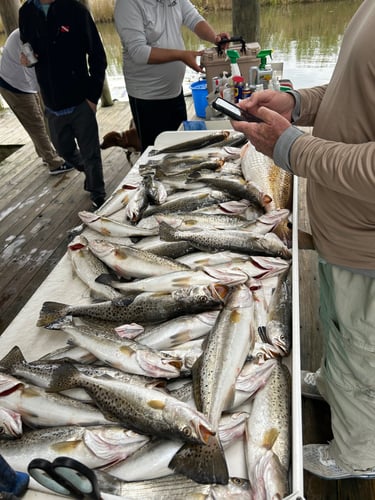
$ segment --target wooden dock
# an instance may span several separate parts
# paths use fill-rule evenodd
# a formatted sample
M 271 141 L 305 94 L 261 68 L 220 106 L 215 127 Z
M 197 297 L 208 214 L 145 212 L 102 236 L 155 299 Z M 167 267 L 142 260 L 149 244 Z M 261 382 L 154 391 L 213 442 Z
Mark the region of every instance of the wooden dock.
M 50 176 L 35 152 L 28 136 L 10 110 L 0 113 L 0 150 L 11 154 L 0 162 L 0 267 L 1 279 L 0 302 L 0 334 L 2 333 L 65 253 L 68 239 L 68 232 L 80 223 L 78 211 L 91 209 L 89 195 L 83 189 L 84 174 L 74 171 L 58 176 Z M 314 251 L 301 250 L 299 258 L 300 274 L 301 364 L 303 369 L 314 370 L 319 366 L 321 351 L 321 341 L 318 314 L 318 283 L 316 255 Z M 375 496 L 375 482 L 363 480 L 325 481 L 304 472 L 305 498 L 309 500 L 373 500 Z M 325 403 L 302 399 L 304 443 L 325 443 L 331 439 L 329 408 Z M 102 152 L 105 179 L 108 195 L 116 188 L 131 167 L 123 150 L 119 148 L 111 148 Z M 128 103 L 115 101 L 112 107 L 98 108 L 98 119 L 101 137 L 111 130 L 121 131 L 127 129 L 130 119 L 130 109 Z M 301 229 L 310 230 L 304 201 L 305 183 L 301 179 L 299 198 L 299 224 Z M 191 98 L 187 98 L 189 118 L 193 119 L 194 109 Z

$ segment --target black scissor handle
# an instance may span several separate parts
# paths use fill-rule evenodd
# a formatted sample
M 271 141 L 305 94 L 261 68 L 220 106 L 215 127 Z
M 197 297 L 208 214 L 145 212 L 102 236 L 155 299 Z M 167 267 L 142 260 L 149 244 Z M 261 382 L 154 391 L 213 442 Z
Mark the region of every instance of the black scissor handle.
M 90 500 L 101 500 L 97 479 L 95 473 L 85 465 L 78 461 L 68 457 L 57 457 L 52 463 L 44 459 L 33 459 L 28 466 L 28 472 L 37 482 L 56 493 L 69 496 L 81 500 L 85 499 Z

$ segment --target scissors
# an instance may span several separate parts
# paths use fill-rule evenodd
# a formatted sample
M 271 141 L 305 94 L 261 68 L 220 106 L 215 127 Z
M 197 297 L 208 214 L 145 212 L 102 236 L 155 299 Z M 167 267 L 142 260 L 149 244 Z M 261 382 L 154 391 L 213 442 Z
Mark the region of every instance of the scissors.
M 57 457 L 53 462 L 40 458 L 33 459 L 28 466 L 28 472 L 30 476 L 43 486 L 58 494 L 70 496 L 77 499 L 88 500 L 101 500 L 97 477 L 94 472 L 82 463 L 69 457 Z

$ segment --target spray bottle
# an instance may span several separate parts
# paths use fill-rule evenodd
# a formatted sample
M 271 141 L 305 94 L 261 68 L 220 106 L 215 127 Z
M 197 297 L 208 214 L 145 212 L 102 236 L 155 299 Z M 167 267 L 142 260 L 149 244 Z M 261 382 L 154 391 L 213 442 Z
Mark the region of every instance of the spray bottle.
M 239 66 L 236 60 L 240 58 L 240 55 L 238 51 L 234 49 L 228 49 L 226 52 L 227 56 L 230 60 L 231 71 L 231 75 L 232 77 L 237 76 L 241 76 L 241 74 Z
M 260 63 L 258 73 L 258 83 L 263 85 L 263 89 L 268 89 L 272 78 L 272 69 L 271 65 L 267 62 L 267 55 L 272 59 L 272 49 L 260 50 L 255 57 L 260 58 Z

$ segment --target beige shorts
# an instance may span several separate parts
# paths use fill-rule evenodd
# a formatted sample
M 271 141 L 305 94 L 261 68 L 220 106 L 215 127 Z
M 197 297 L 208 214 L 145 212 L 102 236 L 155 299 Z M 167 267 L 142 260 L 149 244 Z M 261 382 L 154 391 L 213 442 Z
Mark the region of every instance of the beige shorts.
M 323 357 L 320 375 L 317 382 L 320 391 L 331 407 L 332 428 L 334 439 L 330 445 L 330 453 L 339 465 L 351 472 L 375 468 L 375 279 L 328 264 L 319 262 L 320 282 L 320 313 L 323 330 Z

